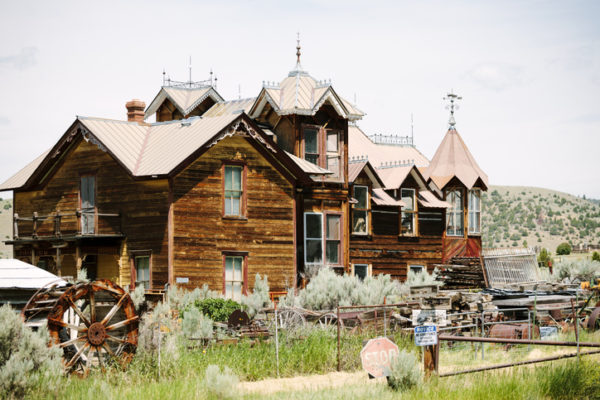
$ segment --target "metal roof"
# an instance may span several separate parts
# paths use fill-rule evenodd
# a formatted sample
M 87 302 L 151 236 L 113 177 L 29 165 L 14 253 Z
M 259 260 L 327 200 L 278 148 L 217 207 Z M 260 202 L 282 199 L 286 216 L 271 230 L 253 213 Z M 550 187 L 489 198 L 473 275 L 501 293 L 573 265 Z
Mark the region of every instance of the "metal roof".
M 382 166 L 394 164 L 399 162 L 402 163 L 414 162 L 417 167 L 425 167 L 429 165 L 429 161 L 422 153 L 412 146 L 404 146 L 380 144 L 374 143 L 358 126 L 352 125 L 348 125 L 349 141 L 349 157 L 355 157 L 362 158 L 367 157 L 373 167 L 378 169 Z
M 433 180 L 439 188 L 443 190 L 446 185 L 455 177 L 468 189 L 471 189 L 476 183 L 480 179 L 487 188 L 488 184 L 488 177 L 478 165 L 459 134 L 454 128 L 450 128 L 447 132 L 430 163 L 429 167 L 424 174 L 425 178 Z
M 51 149 L 49 149 L 35 159 L 24 167 L 11 177 L 0 185 L 0 191 L 9 190 L 21 187 L 26 183 L 29 178 L 49 153 Z
M 250 109 L 255 102 L 256 98 L 249 98 L 243 99 L 229 101 L 225 101 L 219 102 L 215 104 L 208 110 L 203 114 L 203 117 L 210 117 L 221 116 L 227 114 L 239 114 L 242 112 L 248 113 Z
M 426 208 L 451 208 L 451 204 L 443 200 L 438 199 L 435 194 L 430 191 L 426 190 L 418 190 L 418 201 L 420 205 Z
M 55 283 L 59 286 L 64 286 L 67 282 L 55 275 L 47 271 L 30 264 L 21 261 L 17 259 L 0 259 L 0 288 L 6 289 L 10 288 L 31 289 L 41 288 L 51 283 Z
M 372 190 L 372 198 L 373 202 L 377 205 L 384 206 L 398 206 L 403 207 L 407 205 L 401 200 L 397 200 L 385 192 L 385 190 L 381 188 L 377 188 Z
M 215 102 L 222 102 L 224 100 L 212 86 L 208 86 L 197 88 L 171 87 L 165 86 L 160 89 L 158 94 L 147 108 L 145 112 L 145 119 L 156 113 L 161 104 L 168 98 L 182 114 L 185 117 L 190 113 L 203 101 L 208 97 L 212 98 Z
M 310 175 L 324 175 L 333 174 L 333 172 L 318 166 L 304 159 L 298 157 L 288 152 L 285 152 L 304 172 Z

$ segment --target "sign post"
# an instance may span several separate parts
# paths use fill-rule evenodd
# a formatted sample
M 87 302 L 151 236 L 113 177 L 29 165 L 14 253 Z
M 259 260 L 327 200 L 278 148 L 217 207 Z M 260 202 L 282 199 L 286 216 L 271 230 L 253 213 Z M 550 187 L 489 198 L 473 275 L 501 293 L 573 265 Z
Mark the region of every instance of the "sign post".
M 389 376 L 389 372 L 392 360 L 399 355 L 399 347 L 386 337 L 379 337 L 381 338 L 370 339 L 363 348 L 360 354 L 363 368 L 369 375 L 370 378 L 379 378 L 385 376 Z
M 430 376 L 432 372 L 438 373 L 439 355 L 439 349 L 437 331 L 437 326 L 433 325 L 424 325 L 422 326 L 415 326 L 414 331 L 415 345 L 424 347 L 424 368 L 426 377 Z

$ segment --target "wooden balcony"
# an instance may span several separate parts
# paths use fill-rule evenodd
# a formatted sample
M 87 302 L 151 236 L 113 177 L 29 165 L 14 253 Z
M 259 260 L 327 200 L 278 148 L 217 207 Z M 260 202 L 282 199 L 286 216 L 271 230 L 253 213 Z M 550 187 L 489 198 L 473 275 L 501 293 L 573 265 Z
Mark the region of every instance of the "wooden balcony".
M 89 238 L 106 238 L 125 237 L 122 233 L 122 221 L 121 214 L 117 213 L 105 213 L 101 212 L 76 210 L 71 212 L 65 212 L 59 211 L 46 215 L 41 215 L 36 212 L 31 216 L 21 216 L 18 214 L 14 214 L 14 221 L 13 240 L 6 243 L 40 242 L 38 241 L 65 241 Z

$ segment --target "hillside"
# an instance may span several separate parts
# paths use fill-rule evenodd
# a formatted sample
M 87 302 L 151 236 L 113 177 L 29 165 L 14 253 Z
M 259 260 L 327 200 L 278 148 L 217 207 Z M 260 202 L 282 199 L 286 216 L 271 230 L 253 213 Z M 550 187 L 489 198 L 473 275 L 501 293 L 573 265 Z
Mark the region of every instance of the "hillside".
M 490 186 L 489 191 L 483 195 L 483 233 L 482 237 L 484 247 L 513 247 L 526 245 L 544 247 L 554 252 L 559 243 L 566 241 L 575 246 L 586 243 L 590 245 L 600 245 L 600 205 L 588 200 L 553 190 L 530 187 L 506 186 Z
M 12 246 L 6 246 L 3 242 L 11 237 L 12 231 L 12 199 L 0 199 L 0 258 L 9 258 L 12 254 Z

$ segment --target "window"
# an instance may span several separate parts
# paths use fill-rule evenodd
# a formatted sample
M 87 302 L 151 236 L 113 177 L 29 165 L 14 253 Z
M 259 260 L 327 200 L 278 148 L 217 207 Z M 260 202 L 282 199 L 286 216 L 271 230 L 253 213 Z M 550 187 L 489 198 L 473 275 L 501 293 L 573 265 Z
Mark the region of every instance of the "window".
M 305 213 L 304 224 L 305 222 L 305 264 L 324 264 L 323 259 L 327 265 L 342 265 L 342 254 L 341 248 L 342 238 L 342 223 L 340 214 L 327 213 L 323 214 L 319 213 Z
M 80 183 L 81 218 L 81 234 L 85 235 L 88 234 L 95 234 L 95 176 L 81 176 Z
M 146 290 L 150 288 L 150 255 L 145 255 L 143 256 L 135 256 L 134 260 L 136 275 L 135 286 L 143 285 Z
M 243 210 L 243 166 L 236 166 L 226 165 L 224 168 L 225 181 L 224 182 L 224 215 L 227 216 L 241 217 L 244 215 Z
M 409 270 L 413 273 L 419 273 L 423 272 L 425 268 L 424 267 L 423 265 L 409 265 Z
M 453 189 L 446 191 L 446 201 L 451 204 L 451 208 L 447 212 L 446 225 L 447 235 L 454 236 L 463 236 L 464 234 L 463 202 L 463 194 L 461 189 Z
M 416 220 L 416 210 L 415 193 L 415 189 L 401 189 L 401 199 L 406 205 L 402 207 L 401 220 L 401 234 L 408 236 L 414 236 L 416 233 L 416 228 L 415 224 Z
M 361 281 L 365 281 L 364 280 L 367 276 L 371 276 L 371 273 L 370 268 L 368 264 L 353 264 L 353 275 L 357 276 Z
M 469 190 L 468 209 L 469 215 L 468 226 L 468 230 L 469 234 L 481 234 L 481 189 L 473 189 Z
M 357 185 L 353 187 L 353 198 L 357 200 L 357 203 L 353 205 L 352 222 L 352 234 L 368 234 L 369 224 L 368 218 L 369 214 L 369 195 L 367 186 L 359 186 Z
M 225 269 L 224 274 L 224 287 L 225 298 L 237 301 L 241 301 L 243 292 L 244 292 L 245 282 L 244 264 L 245 258 L 244 256 L 239 256 L 225 255 L 224 258 Z
M 340 136 L 339 131 L 332 130 L 328 130 L 318 127 L 311 126 L 304 128 L 304 157 L 307 161 L 326 169 L 334 173 L 329 177 L 339 178 L 341 175 Z

